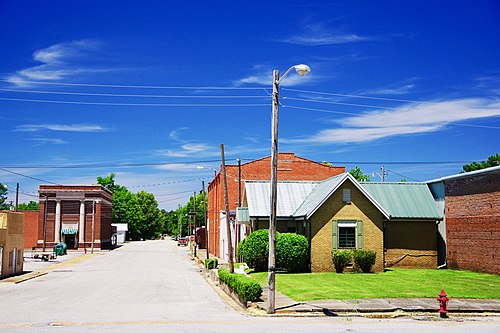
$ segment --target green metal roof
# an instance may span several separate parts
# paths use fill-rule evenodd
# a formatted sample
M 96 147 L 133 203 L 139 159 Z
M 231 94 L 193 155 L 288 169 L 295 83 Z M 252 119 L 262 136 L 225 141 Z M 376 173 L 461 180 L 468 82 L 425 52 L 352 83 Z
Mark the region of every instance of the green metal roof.
M 437 205 L 426 183 L 388 183 L 366 182 L 359 183 L 389 214 L 391 219 L 404 219 L 413 218 L 436 219 L 442 219 L 443 217 L 439 210 Z

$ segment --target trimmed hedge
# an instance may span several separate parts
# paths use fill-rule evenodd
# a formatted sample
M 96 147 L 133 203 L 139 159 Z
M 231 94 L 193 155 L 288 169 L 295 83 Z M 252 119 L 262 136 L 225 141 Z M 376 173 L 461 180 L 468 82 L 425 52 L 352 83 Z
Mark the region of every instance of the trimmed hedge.
M 353 256 L 353 251 L 351 250 L 332 250 L 332 260 L 337 274 L 338 273 L 342 273 L 346 266 L 347 266 L 351 263 Z
M 260 272 L 267 271 L 268 267 L 268 244 L 269 240 L 268 233 L 269 231 L 266 229 L 260 229 L 250 234 L 244 241 L 243 241 L 238 245 L 237 252 L 238 257 L 242 257 L 244 261 L 249 267 L 253 267 L 256 272 Z
M 294 233 L 277 233 L 276 250 L 276 264 L 278 268 L 287 270 L 289 272 L 304 272 L 308 270 L 309 246 L 306 236 Z
M 204 264 L 207 269 L 213 269 L 217 268 L 218 264 L 218 260 L 215 258 L 207 258 L 209 259 L 205 259 Z
M 376 252 L 371 250 L 356 250 L 354 251 L 353 252 L 353 257 L 355 265 L 361 269 L 363 273 L 368 273 L 371 271 L 372 267 L 375 263 L 376 259 Z
M 276 264 L 277 268 L 293 272 L 303 272 L 308 270 L 309 258 L 309 245 L 306 237 L 295 233 L 282 233 L 276 232 Z M 251 267 L 257 272 L 267 271 L 268 267 L 269 229 L 259 229 L 251 234 L 238 245 L 237 252 L 238 256 L 250 267 Z
M 260 297 L 262 293 L 262 288 L 260 284 L 256 281 L 249 278 L 243 275 L 232 273 L 225 269 L 220 269 L 218 272 L 220 280 L 222 280 L 226 285 L 232 289 L 242 298 L 248 301 L 257 301 Z

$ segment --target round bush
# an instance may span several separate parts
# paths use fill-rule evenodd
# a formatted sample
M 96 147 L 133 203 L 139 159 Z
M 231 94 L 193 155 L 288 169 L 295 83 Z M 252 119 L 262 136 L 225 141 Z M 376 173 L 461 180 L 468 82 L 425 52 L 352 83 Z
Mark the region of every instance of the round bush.
M 270 232 L 266 229 L 259 229 L 253 233 L 238 245 L 238 256 L 241 256 L 246 264 L 250 267 L 254 268 L 255 272 L 262 272 L 267 270 L 268 266 L 268 243 L 269 241 L 268 232 Z
M 295 233 L 277 233 L 276 250 L 276 264 L 278 268 L 287 270 L 289 272 L 304 272 L 308 270 L 309 245 L 306 237 Z
M 332 250 L 332 260 L 337 274 L 338 273 L 343 273 L 344 268 L 351 263 L 353 255 L 352 251 L 350 250 Z
M 353 251 L 353 258 L 356 266 L 360 268 L 361 269 L 363 273 L 368 273 L 371 271 L 372 267 L 375 263 L 376 259 L 376 252 L 371 250 L 357 250 Z

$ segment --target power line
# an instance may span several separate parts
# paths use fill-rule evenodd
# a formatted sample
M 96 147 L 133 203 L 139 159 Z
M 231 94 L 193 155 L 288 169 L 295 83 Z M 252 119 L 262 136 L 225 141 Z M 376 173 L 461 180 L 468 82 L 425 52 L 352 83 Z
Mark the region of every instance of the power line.
M 5 169 L 0 167 L 0 171 L 1 169 L 2 171 L 14 174 L 27 178 L 34 180 L 40 181 L 44 183 L 56 185 L 62 185 L 60 184 L 59 184 L 44 180 L 34 177 L 26 175 L 12 171 Z
M 212 104 L 193 104 L 171 103 L 121 103 L 99 102 L 70 101 L 52 100 L 32 99 L 14 98 L 10 98 L 0 97 L 0 100 L 12 101 L 27 102 L 42 103 L 63 104 L 86 105 L 116 106 L 140 106 L 163 107 L 247 107 L 266 106 L 270 106 L 272 103 L 266 104 Z
M 59 91 L 30 90 L 11 89 L 1 88 L 0 87 L 0 91 L 23 93 L 45 94 L 66 95 L 89 96 L 116 97 L 128 97 L 151 98 L 182 98 L 205 99 L 241 99 L 260 98 L 258 99 L 268 98 L 268 96 L 244 95 L 162 95 L 140 94 L 122 94 L 100 93 L 69 92 Z
M 400 102 L 423 103 L 431 103 L 433 102 L 420 101 L 416 100 L 402 99 L 387 98 L 381 97 L 375 97 L 359 95 L 345 94 L 335 93 L 325 92 L 321 92 L 308 90 L 304 90 L 288 88 L 282 88 L 282 90 L 287 91 L 298 92 L 325 95 L 343 97 L 356 98 L 365 99 L 376 100 L 389 101 Z
M 329 110 L 313 108 L 300 107 L 288 105 L 282 105 L 284 109 L 285 108 L 298 109 L 302 110 L 319 112 L 328 113 L 342 114 L 359 116 L 359 113 L 350 112 L 338 111 Z
M 127 163 L 105 164 L 94 163 L 84 164 L 57 165 L 0 165 L 0 167 L 12 169 L 18 168 L 35 169 L 77 169 L 84 168 L 82 169 L 99 168 L 115 168 L 132 167 L 155 166 L 169 165 L 190 164 L 196 164 L 211 163 L 220 162 L 220 160 L 203 160 L 201 161 L 185 161 L 163 162 L 139 163 Z
M 338 102 L 330 101 L 318 100 L 301 98 L 285 97 L 283 99 L 298 101 L 309 102 L 319 103 L 328 104 L 342 105 L 347 106 L 364 107 L 382 109 L 387 109 L 394 110 L 397 108 L 390 107 L 386 107 L 378 106 L 363 104 L 350 103 Z
M 141 85 L 124 85 L 102 84 L 76 83 L 51 82 L 35 81 L 27 81 L 23 80 L 23 83 L 32 84 L 48 85 L 65 86 L 93 87 L 120 88 L 128 88 L 151 89 L 160 89 L 199 90 L 266 90 L 262 87 L 232 87 L 210 86 L 163 86 Z M 0 79 L 1 82 L 6 82 L 10 83 L 11 82 L 5 79 Z

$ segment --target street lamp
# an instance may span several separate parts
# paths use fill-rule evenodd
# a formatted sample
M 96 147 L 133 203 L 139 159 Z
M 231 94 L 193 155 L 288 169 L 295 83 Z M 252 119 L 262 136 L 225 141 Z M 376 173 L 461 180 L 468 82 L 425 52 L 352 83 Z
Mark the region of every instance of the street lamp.
M 273 71 L 273 82 L 272 105 L 272 143 L 271 168 L 271 191 L 270 198 L 271 202 L 270 207 L 269 236 L 268 278 L 268 313 L 275 313 L 275 273 L 276 265 L 275 252 L 276 230 L 277 196 L 277 172 L 278 132 L 278 117 L 279 95 L 279 86 L 281 82 L 292 69 L 295 69 L 300 76 L 305 76 L 311 71 L 309 66 L 302 64 L 301 64 L 290 67 L 280 78 L 278 69 Z
M 214 171 L 214 180 L 216 176 L 218 171 L 215 169 L 210 167 L 202 166 L 196 166 L 197 169 L 205 169 Z

